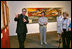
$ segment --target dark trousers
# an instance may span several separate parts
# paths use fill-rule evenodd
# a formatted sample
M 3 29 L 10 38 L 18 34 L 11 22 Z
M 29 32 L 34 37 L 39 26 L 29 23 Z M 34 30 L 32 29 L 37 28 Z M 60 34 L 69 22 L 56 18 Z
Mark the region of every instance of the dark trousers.
M 62 37 L 63 47 L 64 48 L 70 48 L 70 32 L 66 31 L 66 29 L 63 29 Z
M 19 43 L 19 47 L 22 48 L 24 48 L 24 42 L 26 38 L 26 33 L 17 33 Z
M 67 48 L 70 48 L 70 44 L 71 38 L 71 31 L 68 31 L 67 43 L 67 45 L 68 43 Z

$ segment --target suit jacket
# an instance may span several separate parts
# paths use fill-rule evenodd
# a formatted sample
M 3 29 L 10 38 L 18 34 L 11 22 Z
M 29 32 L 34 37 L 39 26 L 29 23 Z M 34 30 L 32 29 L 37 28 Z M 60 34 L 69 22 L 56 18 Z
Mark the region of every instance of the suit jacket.
M 17 24 L 16 33 L 27 33 L 27 29 L 26 24 L 29 23 L 28 18 L 26 15 L 24 16 L 21 14 L 19 14 L 17 19 L 15 16 L 14 21 L 17 21 Z M 27 21 L 28 22 L 24 22 L 23 19 L 24 17 Z

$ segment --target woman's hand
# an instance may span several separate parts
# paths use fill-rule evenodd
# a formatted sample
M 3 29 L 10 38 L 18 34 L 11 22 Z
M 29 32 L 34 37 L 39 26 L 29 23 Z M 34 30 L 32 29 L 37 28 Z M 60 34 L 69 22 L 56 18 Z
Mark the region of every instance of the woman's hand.
M 71 31 L 71 28 L 67 29 L 70 31 Z

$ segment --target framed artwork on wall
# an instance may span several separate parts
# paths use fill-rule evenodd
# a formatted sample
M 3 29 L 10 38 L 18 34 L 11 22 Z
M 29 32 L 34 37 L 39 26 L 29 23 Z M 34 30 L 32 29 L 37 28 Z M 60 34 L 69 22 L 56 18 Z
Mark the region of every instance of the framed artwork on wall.
M 58 14 L 58 10 L 62 11 L 62 8 L 27 8 L 27 11 L 29 19 L 29 23 L 38 23 L 38 20 L 41 16 L 41 12 L 44 11 L 45 13 L 45 17 L 49 18 L 48 19 L 48 22 L 56 22 L 57 21 L 56 18 Z

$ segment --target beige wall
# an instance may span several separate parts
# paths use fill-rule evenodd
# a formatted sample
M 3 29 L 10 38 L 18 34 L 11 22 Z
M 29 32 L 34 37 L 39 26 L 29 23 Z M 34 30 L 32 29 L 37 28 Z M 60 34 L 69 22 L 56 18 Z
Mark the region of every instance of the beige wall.
M 10 22 L 9 27 L 10 31 L 10 35 L 16 35 L 15 30 L 16 32 L 16 22 L 14 21 L 15 13 L 21 13 L 21 9 L 24 8 L 42 8 L 40 7 L 45 8 L 50 8 L 51 7 L 52 8 L 59 7 L 64 9 L 61 11 L 65 11 L 68 12 L 71 17 L 71 1 L 8 1 L 9 10 L 10 16 Z M 38 33 L 39 32 L 39 28 L 38 23 L 34 23 L 36 24 L 27 24 L 28 30 L 28 34 L 33 33 Z M 57 25 L 56 27 L 57 23 L 55 22 L 52 22 L 48 23 L 47 27 L 47 31 L 56 31 L 57 29 Z M 33 29 L 34 29 L 34 30 L 33 31 Z

